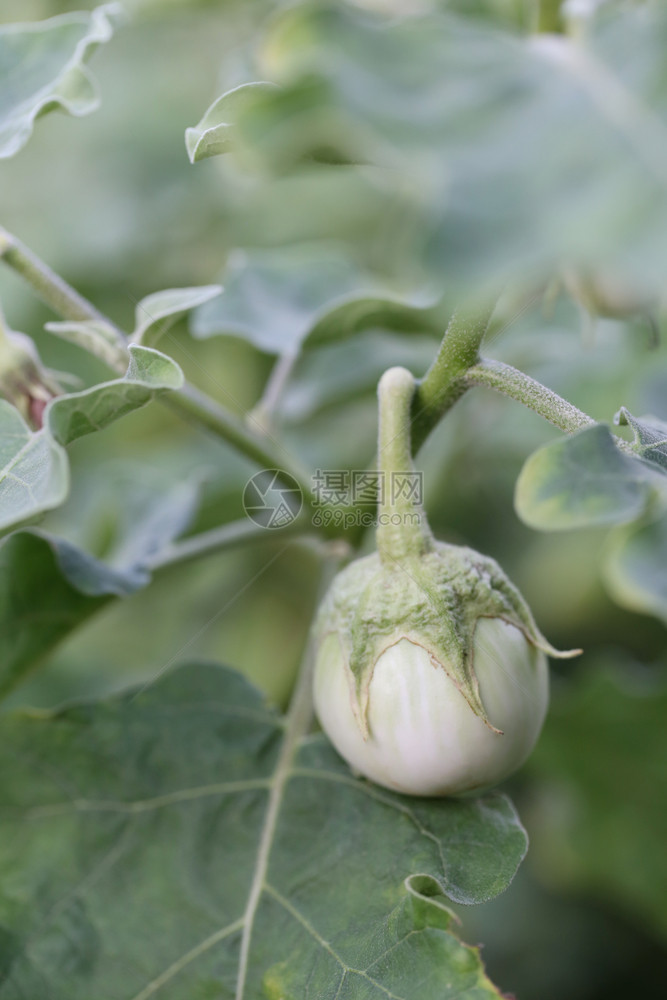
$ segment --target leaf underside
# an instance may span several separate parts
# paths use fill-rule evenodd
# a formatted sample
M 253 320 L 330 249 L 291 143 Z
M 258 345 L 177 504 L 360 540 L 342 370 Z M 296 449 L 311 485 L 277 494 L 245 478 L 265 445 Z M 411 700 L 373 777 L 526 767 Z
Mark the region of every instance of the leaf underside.
M 52 652 L 73 631 L 115 597 L 126 596 L 147 585 L 151 578 L 149 559 L 165 548 L 189 526 L 195 511 L 199 492 L 197 483 L 183 483 L 159 492 L 144 487 L 141 503 L 132 505 L 125 501 L 126 522 L 117 525 L 115 543 L 103 562 L 67 541 L 38 531 L 15 531 L 0 547 L 0 697 L 4 697 Z
M 402 297 L 394 295 L 376 279 L 362 271 L 349 256 L 330 246 L 308 243 L 276 250 L 255 250 L 234 253 L 228 262 L 224 277 L 224 294 L 195 312 L 192 323 L 193 336 L 204 338 L 217 334 L 234 334 L 248 340 L 262 350 L 273 353 L 293 353 L 344 340 L 365 329 L 375 328 L 414 333 L 441 331 L 443 319 L 438 313 L 435 296 L 424 294 Z
M 46 428 L 34 434 L 18 412 L 10 403 L 0 399 L 0 534 L 26 523 L 63 502 L 69 490 L 69 467 L 65 451 L 53 438 Z
M 94 83 L 85 64 L 90 54 L 98 45 L 109 41 L 113 32 L 112 19 L 119 11 L 118 4 L 108 4 L 89 12 L 77 12 L 54 17 L 43 22 L 0 26 L 0 76 L 8 83 L 0 105 L 0 158 L 12 157 L 29 141 L 36 119 L 56 107 L 78 117 L 96 110 L 99 101 Z

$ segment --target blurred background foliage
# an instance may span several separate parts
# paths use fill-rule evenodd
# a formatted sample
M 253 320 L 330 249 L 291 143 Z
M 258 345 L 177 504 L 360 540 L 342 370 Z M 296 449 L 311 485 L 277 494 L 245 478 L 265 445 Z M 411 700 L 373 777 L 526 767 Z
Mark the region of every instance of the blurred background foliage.
M 422 449 L 428 513 L 437 536 L 482 550 L 497 558 L 526 596 L 543 631 L 556 646 L 585 648 L 580 660 L 554 665 L 552 710 L 537 752 L 510 787 L 532 838 L 531 852 L 512 889 L 492 904 L 462 912 L 464 937 L 485 942 L 484 956 L 492 979 L 524 1000 L 596 1000 L 659 994 L 667 953 L 667 745 L 665 741 L 667 638 L 663 622 L 619 608 L 606 592 L 598 569 L 609 538 L 604 529 L 538 535 L 520 522 L 513 509 L 514 482 L 528 454 L 559 433 L 514 402 L 478 388 L 465 397 Z M 305 188 L 279 176 L 281 200 L 255 190 L 249 215 L 239 210 L 251 186 L 243 172 L 222 158 L 191 167 L 181 137 L 219 92 L 254 78 L 250 43 L 280 5 L 259 0 L 134 0 L 130 22 L 93 59 L 103 105 L 84 121 L 56 114 L 45 117 L 20 157 L 0 163 L 1 221 L 117 322 L 130 325 L 136 300 L 157 289 L 215 282 L 235 245 L 281 245 L 293 237 L 295 207 Z M 283 704 L 307 639 L 319 562 L 309 545 L 267 537 L 267 542 L 163 572 L 151 587 L 98 613 L 8 700 L 8 704 L 48 705 L 150 679 L 167 665 L 187 656 L 224 661 L 239 668 Z M 242 517 L 241 491 L 253 467 L 224 446 L 182 423 L 163 406 L 153 405 L 71 448 L 74 488 L 66 506 L 45 519 L 44 527 L 103 557 L 136 484 L 151 482 L 157 491 L 184 480 L 202 482 L 202 503 L 192 532 Z M 561 288 L 548 306 L 540 289 L 504 296 L 485 352 L 525 370 L 603 422 L 621 406 L 667 420 L 667 346 L 653 342 L 644 317 L 597 321 L 593 335 L 579 305 Z M 399 362 L 423 374 L 438 343 L 437 325 L 410 336 L 381 327 L 311 349 L 298 360 L 279 413 L 288 446 L 311 468 L 364 468 L 374 455 L 376 380 L 385 367 Z M 224 335 L 195 341 L 181 322 L 159 346 L 182 365 L 190 379 L 240 414 L 257 404 L 274 358 L 240 336 Z M 325 199 L 314 195 L 311 216 L 301 219 L 299 235 L 331 234 L 352 243 L 362 264 L 370 263 L 361 233 L 374 216 L 363 181 L 331 176 Z M 51 316 L 10 273 L 1 272 L 0 291 L 10 324 L 34 337 L 47 364 L 91 382 L 99 372 L 85 355 L 42 331 Z M 558 4 L 521 0 L 452 0 L 441 5 L 477 22 L 499 25 L 510 34 L 559 26 Z M 95 5 L 51 0 L 3 0 L 1 21 L 32 20 Z M 397 293 L 405 290 L 385 260 L 378 273 Z M 412 4 L 368 2 L 366 7 L 408 9 Z M 445 319 L 456 286 L 442 306 Z

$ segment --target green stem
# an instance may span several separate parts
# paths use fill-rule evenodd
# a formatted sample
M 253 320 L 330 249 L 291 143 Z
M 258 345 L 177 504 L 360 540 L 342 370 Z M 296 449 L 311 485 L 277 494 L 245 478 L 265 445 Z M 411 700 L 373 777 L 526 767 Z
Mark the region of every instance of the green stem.
M 193 386 L 187 384 L 183 389 L 165 396 L 161 400 L 182 416 L 194 421 L 230 444 L 261 467 L 283 471 L 296 480 L 302 491 L 306 505 L 310 508 L 314 499 L 308 475 L 292 459 L 288 451 L 279 444 L 275 451 L 276 442 L 265 435 L 253 431 L 237 416 Z M 121 330 L 11 234 L 0 228 L 0 259 L 24 278 L 38 296 L 64 319 L 75 321 L 91 320 L 105 323 L 116 332 L 120 343 L 126 344 L 127 339 Z
M 597 423 L 592 418 L 554 392 L 521 371 L 499 361 L 484 359 L 468 369 L 465 380 L 467 387 L 477 385 L 492 388 L 520 402 L 566 433 L 572 433 Z
M 479 361 L 479 350 L 497 301 L 495 297 L 480 305 L 460 308 L 453 315 L 434 361 L 418 384 L 412 406 L 412 432 L 413 448 L 416 453 L 430 433 L 444 415 L 465 392 L 468 387 L 465 378 L 468 369 Z
M 285 389 L 299 355 L 291 352 L 281 355 L 277 360 L 267 381 L 261 398 L 250 414 L 254 426 L 269 430 Z
M 194 386 L 186 384 L 182 390 L 163 396 L 161 401 L 182 416 L 209 430 L 228 443 L 260 467 L 286 473 L 297 481 L 307 506 L 312 507 L 315 498 L 306 472 L 295 463 L 290 453 L 272 438 L 268 438 L 251 430 L 244 421 L 213 400 Z M 288 480 L 285 485 L 291 485 Z
M 393 563 L 402 559 L 421 555 L 430 548 L 432 539 L 421 505 L 414 499 L 415 473 L 412 462 L 411 439 L 411 412 L 415 386 L 414 376 L 404 368 L 396 367 L 384 372 L 378 386 L 379 411 L 378 470 L 382 480 L 381 484 L 376 536 L 378 552 L 383 561 Z
M 0 259 L 24 278 L 31 286 L 39 298 L 52 308 L 55 312 L 63 317 L 74 321 L 93 320 L 109 323 L 108 319 L 101 314 L 94 306 L 71 287 L 18 239 L 0 227 Z
M 271 530 L 260 526 L 247 519 L 243 519 L 208 530 L 174 543 L 151 560 L 147 567 L 151 572 L 155 572 L 211 555 L 253 543 L 280 540 L 306 530 L 309 526 L 298 520 L 283 528 Z

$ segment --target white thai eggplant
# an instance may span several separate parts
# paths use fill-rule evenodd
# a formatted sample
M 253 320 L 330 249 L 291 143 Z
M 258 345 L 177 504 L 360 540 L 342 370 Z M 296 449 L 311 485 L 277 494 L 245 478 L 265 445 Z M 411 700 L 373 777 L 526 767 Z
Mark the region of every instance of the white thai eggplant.
M 497 784 L 522 764 L 537 741 L 548 706 L 548 654 L 570 657 L 580 651 L 557 652 L 538 631 L 526 602 L 495 561 L 468 548 L 441 543 L 433 539 L 421 508 L 410 499 L 392 505 L 381 504 L 377 532 L 378 552 L 349 564 L 333 581 L 315 622 L 314 702 L 319 721 L 337 750 L 355 771 L 388 788 L 415 796 L 469 795 Z M 380 449 L 382 469 L 407 468 L 409 453 L 409 407 L 415 380 L 403 369 L 391 369 L 380 382 Z

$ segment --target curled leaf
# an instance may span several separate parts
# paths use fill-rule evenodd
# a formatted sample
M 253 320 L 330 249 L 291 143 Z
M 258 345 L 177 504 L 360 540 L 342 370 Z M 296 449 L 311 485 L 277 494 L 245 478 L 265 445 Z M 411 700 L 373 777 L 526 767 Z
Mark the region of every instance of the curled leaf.
M 186 148 L 190 160 L 193 164 L 203 159 L 229 152 L 233 145 L 235 120 L 241 111 L 262 93 L 276 90 L 273 84 L 265 82 L 255 82 L 242 85 L 220 96 L 207 110 L 196 126 L 187 129 L 185 135 Z
M 0 75 L 12 84 L 6 87 L 0 112 L 0 158 L 12 157 L 28 142 L 37 118 L 49 111 L 58 108 L 74 116 L 83 116 L 95 110 L 99 104 L 96 87 L 86 65 L 87 60 L 97 46 L 111 40 L 114 22 L 121 12 L 120 4 L 110 3 L 89 12 L 68 13 L 41 22 L 0 26 Z

